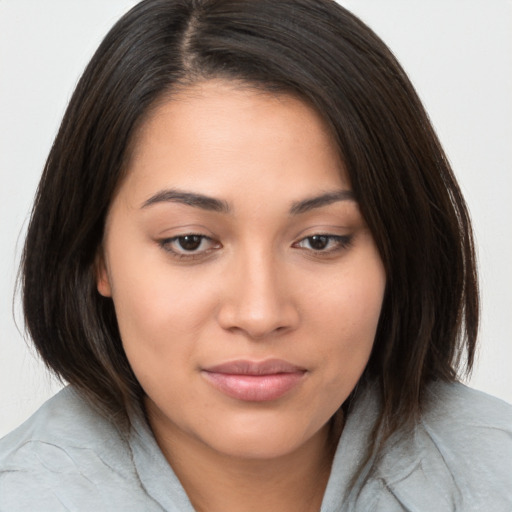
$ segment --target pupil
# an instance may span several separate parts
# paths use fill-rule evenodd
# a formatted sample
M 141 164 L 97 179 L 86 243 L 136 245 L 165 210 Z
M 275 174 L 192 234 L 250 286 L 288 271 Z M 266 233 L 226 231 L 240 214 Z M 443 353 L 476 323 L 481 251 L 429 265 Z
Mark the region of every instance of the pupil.
M 196 249 L 200 246 L 201 242 L 201 237 L 197 235 L 188 235 L 179 238 L 179 245 L 180 245 L 182 249 L 189 251 L 195 250 Z
M 309 238 L 309 242 L 311 247 L 316 250 L 320 250 L 325 249 L 328 243 L 328 236 L 316 235 Z

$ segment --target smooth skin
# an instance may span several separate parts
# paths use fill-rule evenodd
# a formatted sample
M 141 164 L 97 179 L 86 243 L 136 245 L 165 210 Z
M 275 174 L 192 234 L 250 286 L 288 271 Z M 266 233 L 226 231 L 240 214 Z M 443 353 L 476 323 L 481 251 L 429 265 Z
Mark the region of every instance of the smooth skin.
M 97 286 L 101 295 L 113 298 L 125 353 L 147 396 L 145 403 L 154 437 L 199 512 L 319 510 L 329 473 L 333 452 L 329 438 L 329 422 L 355 386 L 369 359 L 381 309 L 386 280 L 382 261 L 352 193 L 340 155 L 322 119 L 308 104 L 291 95 L 273 95 L 240 83 L 211 80 L 187 88 L 157 106 L 138 132 L 128 169 L 109 210 L 102 251 L 98 259 Z M 259 362 L 271 359 L 283 360 L 301 369 L 303 375 L 296 386 L 275 400 L 255 401 L 225 395 L 206 378 L 205 368 L 237 360 Z

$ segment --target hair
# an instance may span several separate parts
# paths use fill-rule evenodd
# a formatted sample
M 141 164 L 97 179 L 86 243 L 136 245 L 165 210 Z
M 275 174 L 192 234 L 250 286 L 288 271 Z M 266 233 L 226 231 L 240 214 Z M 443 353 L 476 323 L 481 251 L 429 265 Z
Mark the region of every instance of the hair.
M 387 285 L 373 350 L 362 379 L 378 383 L 382 404 L 378 427 L 385 437 L 414 422 L 421 413 L 426 386 L 433 380 L 455 381 L 461 372 L 470 372 L 474 358 L 478 323 L 478 292 L 471 223 L 460 189 L 425 111 L 408 78 L 386 45 L 360 20 L 332 0 L 144 0 L 122 17 L 103 40 L 76 87 L 49 155 L 37 192 L 22 258 L 23 307 L 28 330 L 41 357 L 53 372 L 73 385 L 109 416 L 127 420 L 132 412 L 141 411 L 143 392 L 123 351 L 112 300 L 101 296 L 96 289 L 95 264 L 102 242 L 106 217 L 114 194 L 126 172 L 131 148 L 139 127 L 159 102 L 172 97 L 177 90 L 208 79 L 234 80 L 271 93 L 297 94 L 321 115 L 337 143 L 354 192 L 385 266 Z

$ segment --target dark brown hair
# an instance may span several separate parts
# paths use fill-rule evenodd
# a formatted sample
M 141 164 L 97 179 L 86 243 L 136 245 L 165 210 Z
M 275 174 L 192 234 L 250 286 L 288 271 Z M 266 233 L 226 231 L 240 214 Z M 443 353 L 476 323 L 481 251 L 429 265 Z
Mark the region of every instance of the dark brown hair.
M 24 250 L 22 269 L 24 309 L 28 329 L 37 349 L 48 366 L 63 379 L 71 383 L 108 414 L 122 418 L 139 409 L 143 393 L 123 352 L 112 301 L 97 293 L 93 266 L 102 240 L 107 211 L 124 172 L 131 144 L 140 124 L 160 99 L 170 97 L 179 88 L 210 77 L 236 80 L 267 91 L 295 93 L 315 107 L 330 128 L 340 150 L 360 207 L 379 249 L 387 273 L 387 288 L 374 347 L 363 378 L 378 382 L 383 405 L 379 424 L 386 436 L 419 417 L 425 384 L 433 380 L 455 381 L 459 369 L 471 370 L 474 355 L 478 320 L 478 295 L 471 226 L 464 200 L 428 118 L 409 80 L 387 47 L 368 27 L 332 0 L 145 0 L 128 12 L 106 36 L 77 85 L 48 158 L 37 193 Z

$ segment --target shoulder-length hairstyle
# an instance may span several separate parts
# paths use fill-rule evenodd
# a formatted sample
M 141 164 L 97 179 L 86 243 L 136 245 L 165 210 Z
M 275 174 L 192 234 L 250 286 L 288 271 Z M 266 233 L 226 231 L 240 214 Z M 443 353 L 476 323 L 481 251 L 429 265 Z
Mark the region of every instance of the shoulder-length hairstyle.
M 22 261 L 23 306 L 28 330 L 43 360 L 58 376 L 74 385 L 109 415 L 126 419 L 141 407 L 143 392 L 132 371 L 123 350 L 112 301 L 97 292 L 94 266 L 102 241 L 106 216 L 115 192 L 125 174 L 130 151 L 139 126 L 160 101 L 170 98 L 182 87 L 213 78 L 239 81 L 273 94 L 297 94 L 317 110 L 333 134 L 364 217 L 376 243 L 386 270 L 387 286 L 373 351 L 363 377 L 378 382 L 383 406 L 378 424 L 387 436 L 403 426 L 411 425 L 420 413 L 426 384 L 434 380 L 456 381 L 459 369 L 470 371 L 474 357 L 478 320 L 478 293 L 471 226 L 465 203 L 446 157 L 414 89 L 389 49 L 368 27 L 333 0 L 144 0 L 127 13 L 106 36 L 77 85 L 46 163 L 33 208 Z

